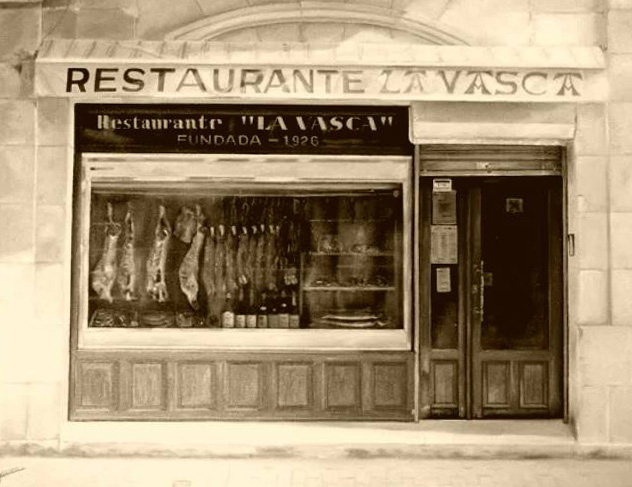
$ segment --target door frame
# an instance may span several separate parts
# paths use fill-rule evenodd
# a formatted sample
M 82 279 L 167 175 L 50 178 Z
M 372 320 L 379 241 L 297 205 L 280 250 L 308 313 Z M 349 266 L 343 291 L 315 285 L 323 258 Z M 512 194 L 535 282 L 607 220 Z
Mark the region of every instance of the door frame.
M 562 301 L 560 308 L 561 370 L 561 417 L 565 423 L 569 420 L 568 254 L 569 249 L 568 218 L 568 179 L 565 149 L 560 146 L 510 146 L 436 145 L 415 146 L 415 176 L 416 202 L 415 234 L 417 242 L 415 246 L 415 274 L 419 277 L 415 279 L 416 309 L 415 317 L 417 334 L 416 344 L 418 368 L 416 385 L 418 402 L 417 412 L 419 419 L 449 417 L 467 418 L 472 416 L 472 388 L 464 386 L 471 377 L 465 377 L 465 369 L 471 374 L 472 367 L 465 367 L 464 354 L 457 358 L 458 370 L 454 382 L 458 397 L 458 403 L 445 408 L 443 412 L 432 407 L 431 384 L 433 372 L 430 358 L 441 360 L 441 355 L 450 356 L 443 350 L 431 350 L 431 307 L 430 224 L 424 225 L 431 217 L 431 192 L 423 189 L 423 181 L 435 178 L 472 177 L 561 176 L 561 194 L 559 200 L 561 249 L 559 253 L 561 270 L 559 295 Z M 461 326 L 458 335 L 458 346 L 461 351 L 466 344 L 471 347 L 471 326 Z M 465 271 L 465 266 L 459 266 L 459 292 L 466 292 Z M 462 298 L 459 303 L 459 321 L 466 319 L 466 307 Z M 463 209 L 459 209 L 459 218 L 463 217 Z M 471 299 L 470 292 L 463 295 Z

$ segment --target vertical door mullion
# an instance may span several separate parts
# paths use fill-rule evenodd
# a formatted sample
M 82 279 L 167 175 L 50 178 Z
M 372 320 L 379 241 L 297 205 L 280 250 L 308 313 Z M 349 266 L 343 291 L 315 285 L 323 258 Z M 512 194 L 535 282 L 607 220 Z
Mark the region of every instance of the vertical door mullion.
M 467 294 L 468 298 L 467 328 L 466 333 L 467 338 L 466 357 L 467 372 L 468 418 L 482 418 L 482 397 L 483 389 L 481 363 L 479 356 L 480 352 L 481 315 L 482 311 L 481 306 L 481 277 L 482 273 L 481 264 L 482 257 L 481 242 L 481 185 L 475 185 L 469 191 L 468 200 L 469 204 L 467 236 L 466 244 L 469 250 L 469 256 L 467 268 L 469 290 Z

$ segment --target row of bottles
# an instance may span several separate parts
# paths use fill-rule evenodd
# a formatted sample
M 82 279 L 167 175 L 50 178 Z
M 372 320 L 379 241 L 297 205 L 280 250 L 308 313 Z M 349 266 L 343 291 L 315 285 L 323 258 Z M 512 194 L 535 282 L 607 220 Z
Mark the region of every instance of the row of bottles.
M 261 298 L 257 303 L 251 292 L 247 298 L 242 287 L 236 299 L 228 291 L 220 317 L 220 327 L 225 328 L 300 328 L 299 308 L 295 291 L 292 291 L 289 297 L 283 289 L 280 295 L 262 293 Z

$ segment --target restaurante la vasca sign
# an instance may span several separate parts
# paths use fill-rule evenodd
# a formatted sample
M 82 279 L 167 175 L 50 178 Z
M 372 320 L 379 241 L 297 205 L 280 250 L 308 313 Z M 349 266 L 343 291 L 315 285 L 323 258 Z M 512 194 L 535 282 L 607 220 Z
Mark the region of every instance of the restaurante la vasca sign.
M 152 65 L 146 64 L 117 66 L 105 64 L 65 65 L 44 64 L 38 66 L 37 90 L 40 96 L 168 96 L 190 98 L 236 98 L 240 97 L 278 99 L 287 98 L 425 100 L 460 99 L 484 100 L 495 99 L 511 101 L 580 101 L 595 98 L 600 79 L 592 73 L 570 69 L 557 70 L 547 69 L 542 70 L 411 67 L 403 68 L 360 68 L 346 69 L 326 67 L 215 67 L 208 65 Z

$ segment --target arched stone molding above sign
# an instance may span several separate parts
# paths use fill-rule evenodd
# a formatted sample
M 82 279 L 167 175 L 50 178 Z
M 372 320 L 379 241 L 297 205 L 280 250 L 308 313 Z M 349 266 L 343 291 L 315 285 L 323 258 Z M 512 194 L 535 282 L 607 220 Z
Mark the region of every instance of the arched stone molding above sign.
M 429 19 L 425 19 L 418 16 L 412 17 L 404 13 L 381 7 L 368 5 L 326 2 L 303 2 L 299 4 L 283 3 L 243 8 L 205 18 L 172 31 L 164 37 L 168 40 L 210 40 L 217 41 L 234 40 L 235 34 L 240 40 L 257 41 L 266 41 L 319 42 L 309 33 L 326 32 L 326 41 L 342 41 L 348 38 L 362 36 L 362 31 L 367 30 L 378 36 L 377 41 L 382 42 L 383 38 L 396 42 L 401 39 L 421 44 L 446 45 L 470 45 L 475 44 L 468 35 L 453 28 Z M 271 38 L 262 38 L 262 28 L 271 33 Z M 279 40 L 279 33 L 286 36 Z M 370 40 L 362 37 L 361 42 Z

